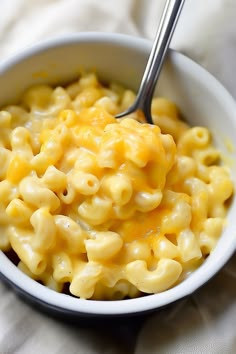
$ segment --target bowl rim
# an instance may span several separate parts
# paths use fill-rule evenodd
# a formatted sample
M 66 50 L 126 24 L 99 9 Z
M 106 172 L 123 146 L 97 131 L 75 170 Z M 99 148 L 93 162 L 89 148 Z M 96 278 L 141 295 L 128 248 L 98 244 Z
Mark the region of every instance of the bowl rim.
M 236 250 L 236 236 L 233 248 L 233 244 L 224 251 L 219 259 L 218 263 L 214 262 L 212 263 L 206 260 L 203 265 L 195 271 L 185 280 L 176 286 L 161 293 L 148 295 L 140 298 L 113 301 L 87 300 L 76 298 L 69 295 L 58 293 L 38 283 L 23 273 L 0 251 L 0 275 L 6 280 L 28 296 L 49 307 L 79 315 L 119 315 L 119 316 L 131 314 L 141 313 L 160 308 L 174 302 L 191 294 L 205 283 L 217 273 L 230 258 Z M 53 47 L 59 47 L 74 44 L 99 42 L 114 45 L 131 48 L 149 54 L 152 43 L 147 39 L 124 34 L 115 33 L 93 32 L 83 32 L 70 34 L 41 41 L 36 44 L 30 46 L 4 60 L 0 64 L 0 75 L 14 66 L 18 63 L 47 50 Z M 171 49 L 168 54 L 174 62 L 182 62 L 186 69 L 193 75 L 192 69 L 200 75 L 204 75 L 208 83 L 223 95 L 226 104 L 236 111 L 236 104 L 233 98 L 218 80 L 205 69 L 191 59 L 180 53 Z M 203 269 L 207 263 L 207 272 Z

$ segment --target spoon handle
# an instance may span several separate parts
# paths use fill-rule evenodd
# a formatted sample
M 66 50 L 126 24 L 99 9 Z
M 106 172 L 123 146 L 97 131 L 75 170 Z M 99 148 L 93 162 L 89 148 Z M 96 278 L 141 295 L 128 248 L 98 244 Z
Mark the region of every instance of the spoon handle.
M 142 79 L 136 99 L 133 105 L 125 112 L 123 114 L 117 115 L 118 118 L 134 111 L 138 109 L 142 110 L 144 114 L 146 119 L 149 123 L 153 123 L 151 115 L 151 104 L 152 98 L 157 81 L 160 74 L 167 50 L 180 14 L 185 0 L 167 0 L 165 6 L 164 10 L 156 36 L 154 42 Z

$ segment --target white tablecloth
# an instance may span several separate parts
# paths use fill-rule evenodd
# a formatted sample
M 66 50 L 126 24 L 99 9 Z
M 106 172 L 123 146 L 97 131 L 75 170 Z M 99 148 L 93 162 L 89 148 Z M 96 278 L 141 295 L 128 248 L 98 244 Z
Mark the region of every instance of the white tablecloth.
M 192 296 L 147 317 L 117 324 L 115 318 L 112 326 L 107 327 L 101 323 L 100 328 L 90 328 L 81 323 L 71 324 L 54 319 L 34 309 L 24 302 L 2 283 L 0 283 L 0 353 L 41 354 L 75 353 L 88 354 L 96 353 L 113 354 L 125 353 L 148 354 L 156 353 L 171 354 L 211 353 L 228 354 L 236 353 L 236 255 L 230 261 L 218 275 Z M 0 55 L 2 59 L 39 40 L 72 32 L 89 31 L 119 32 L 153 39 L 165 0 L 0 0 Z M 236 99 L 236 79 L 234 73 L 236 54 L 236 0 L 186 0 L 182 15 L 170 46 L 183 52 L 204 66 L 220 80 Z

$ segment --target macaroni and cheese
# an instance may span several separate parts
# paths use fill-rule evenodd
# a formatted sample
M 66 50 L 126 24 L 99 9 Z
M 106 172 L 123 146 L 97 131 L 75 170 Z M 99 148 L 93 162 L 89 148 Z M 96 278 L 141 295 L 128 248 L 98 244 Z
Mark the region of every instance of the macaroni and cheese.
M 202 127 L 190 127 L 181 120 L 176 105 L 165 98 L 153 98 L 152 113 L 155 125 L 146 124 L 141 113 L 137 112 L 121 119 L 115 119 L 116 114 L 130 106 L 135 97 L 133 92 L 113 83 L 109 85 L 102 84 L 94 73 L 81 74 L 77 81 L 63 88 L 44 85 L 31 88 L 25 93 L 18 104 L 5 107 L 0 114 L 0 154 L 1 158 L 0 175 L 0 249 L 6 252 L 13 250 L 19 258 L 18 267 L 32 278 L 59 292 L 69 286 L 70 293 L 80 298 L 110 300 L 136 297 L 146 293 L 158 293 L 176 285 L 198 267 L 214 248 L 224 226 L 228 200 L 234 191 L 229 172 L 225 166 L 220 165 L 220 154 L 212 144 L 209 129 Z

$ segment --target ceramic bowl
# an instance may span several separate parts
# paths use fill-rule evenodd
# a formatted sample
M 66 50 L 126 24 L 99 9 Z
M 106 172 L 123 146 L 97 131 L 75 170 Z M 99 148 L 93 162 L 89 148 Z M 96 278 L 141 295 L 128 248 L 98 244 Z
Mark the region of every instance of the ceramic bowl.
M 0 64 L 0 106 L 16 101 L 26 88 L 37 83 L 61 84 L 69 81 L 76 77 L 81 68 L 88 70 L 95 69 L 101 78 L 107 80 L 115 80 L 130 88 L 137 90 L 152 44 L 148 40 L 117 34 L 89 33 L 83 33 L 44 42 L 29 48 Z M 236 245 L 236 202 L 234 198 L 228 213 L 227 226 L 222 234 L 217 246 L 201 267 L 194 272 L 185 280 L 178 285 L 164 292 L 139 298 L 116 301 L 104 301 L 84 300 L 53 291 L 31 279 L 20 271 L 4 254 L 0 251 L 0 276 L 24 296 L 45 309 L 66 315 L 78 316 L 121 316 L 139 314 L 157 309 L 172 303 L 194 292 L 218 272 L 230 258 L 235 251 Z M 157 87 L 157 92 L 177 103 L 183 115 L 191 125 L 200 125 L 207 126 L 212 132 L 215 144 L 220 148 L 224 156 L 228 156 L 228 160 L 236 161 L 236 153 L 227 151 L 225 141 L 236 141 L 236 104 L 230 95 L 214 77 L 197 64 L 185 56 L 175 51 L 169 50 Z M 233 179 L 236 175 L 235 165 L 231 163 Z

